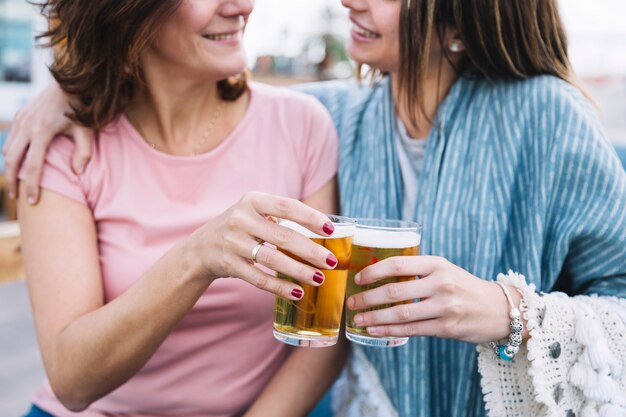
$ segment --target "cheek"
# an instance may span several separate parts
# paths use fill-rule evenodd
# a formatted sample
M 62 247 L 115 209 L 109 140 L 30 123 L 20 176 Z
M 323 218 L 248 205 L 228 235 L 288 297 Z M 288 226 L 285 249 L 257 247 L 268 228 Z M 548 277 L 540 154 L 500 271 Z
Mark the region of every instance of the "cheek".
M 380 17 L 376 23 L 378 28 L 384 39 L 385 59 L 394 63 L 398 61 L 400 48 L 399 30 L 400 14 L 400 3 L 398 0 L 397 2 L 379 10 L 378 10 L 376 15 Z
M 400 51 L 400 45 L 399 40 L 397 37 L 394 39 L 390 39 L 389 43 L 386 46 L 386 58 L 388 62 L 392 63 L 393 67 L 397 65 L 399 61 Z

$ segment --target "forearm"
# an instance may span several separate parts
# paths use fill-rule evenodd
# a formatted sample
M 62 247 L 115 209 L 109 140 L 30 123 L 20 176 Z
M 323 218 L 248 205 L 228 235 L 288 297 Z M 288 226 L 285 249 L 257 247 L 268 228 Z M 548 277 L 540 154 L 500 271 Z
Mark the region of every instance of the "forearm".
M 345 337 L 340 337 L 339 342 L 335 346 L 328 348 L 295 348 L 285 363 L 245 415 L 245 417 L 262 417 L 266 416 L 287 417 L 305 416 L 313 409 L 338 376 L 346 361 L 349 345 Z
M 52 341 L 53 346 L 45 350 L 51 353 L 45 359 L 51 384 L 56 393 L 66 406 L 81 409 L 122 385 L 142 368 L 172 330 L 193 306 L 209 284 L 208 280 L 198 279 L 197 270 L 187 260 L 184 244 L 179 244 L 158 261 L 141 279 L 116 299 L 96 310 L 73 321 Z

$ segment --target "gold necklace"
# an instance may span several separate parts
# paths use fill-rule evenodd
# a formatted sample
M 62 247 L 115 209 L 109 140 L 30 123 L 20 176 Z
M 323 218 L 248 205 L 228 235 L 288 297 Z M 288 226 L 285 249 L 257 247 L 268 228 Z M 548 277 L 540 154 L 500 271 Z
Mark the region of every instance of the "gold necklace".
M 198 155 L 201 151 L 209 137 L 216 124 L 219 117 L 220 117 L 223 106 L 223 104 L 219 103 L 213 113 L 205 131 L 200 140 L 193 149 L 193 155 Z M 151 142 L 146 137 L 146 141 L 154 150 L 159 150 L 155 143 Z

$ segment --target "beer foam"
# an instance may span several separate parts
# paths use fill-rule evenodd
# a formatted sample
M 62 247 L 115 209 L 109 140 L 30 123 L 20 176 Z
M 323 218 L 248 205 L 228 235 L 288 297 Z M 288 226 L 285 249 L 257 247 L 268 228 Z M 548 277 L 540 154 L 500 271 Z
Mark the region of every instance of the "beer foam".
M 345 225 L 335 225 L 335 230 L 333 234 L 329 236 L 322 236 L 314 233 L 297 223 L 287 220 L 282 219 L 278 222 L 281 225 L 298 232 L 308 238 L 313 239 L 332 239 L 343 238 L 351 236 L 355 234 L 356 225 L 350 225 L 346 223 Z
M 377 229 L 357 228 L 353 241 L 354 245 L 373 248 L 390 249 L 401 249 L 419 246 L 421 239 L 421 235 L 413 231 L 401 231 Z

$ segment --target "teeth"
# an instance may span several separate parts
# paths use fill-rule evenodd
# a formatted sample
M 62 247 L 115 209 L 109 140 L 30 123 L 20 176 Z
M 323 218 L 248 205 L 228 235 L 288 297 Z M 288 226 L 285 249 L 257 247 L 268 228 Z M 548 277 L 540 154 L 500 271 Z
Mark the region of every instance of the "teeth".
M 381 36 L 373 32 L 367 30 L 359 26 L 355 25 L 353 25 L 353 30 L 360 35 L 370 39 L 376 39 L 380 37 Z
M 230 34 L 212 35 L 205 35 L 204 37 L 211 40 L 221 41 L 222 40 L 230 40 L 236 38 L 237 34 L 235 32 L 234 34 Z

